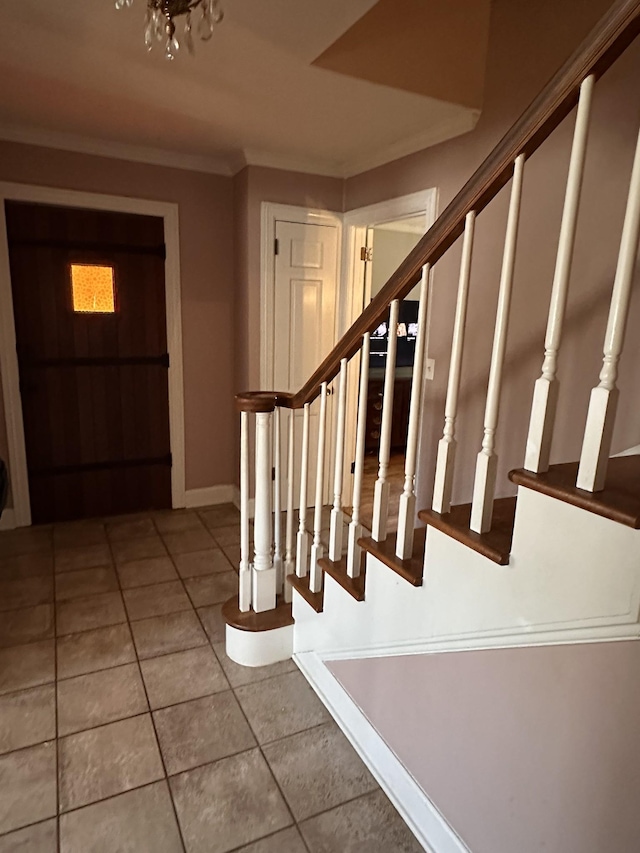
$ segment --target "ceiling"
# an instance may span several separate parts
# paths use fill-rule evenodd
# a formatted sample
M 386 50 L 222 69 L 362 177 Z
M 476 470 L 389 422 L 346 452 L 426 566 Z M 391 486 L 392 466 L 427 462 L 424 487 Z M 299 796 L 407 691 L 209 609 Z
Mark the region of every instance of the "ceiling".
M 144 0 L 134 0 L 133 8 L 117 11 L 112 0 L 22 0 L 3 9 L 3 49 L 0 61 L 0 138 L 230 175 L 249 163 L 342 177 L 347 177 L 473 129 L 480 111 L 462 96 L 455 101 L 404 89 L 393 77 L 371 80 L 366 58 L 343 73 L 311 64 L 344 36 L 372 23 L 369 15 L 377 0 L 223 0 L 226 16 L 209 43 L 197 42 L 195 59 L 182 52 L 173 63 L 167 63 L 158 49 L 148 54 L 142 42 Z M 407 27 L 396 29 L 395 40 L 415 33 L 416 21 L 407 20 Z M 424 49 L 428 51 L 428 39 L 443 37 L 432 28 L 425 35 Z M 451 0 L 428 0 L 432 4 L 448 4 Z M 460 60 L 452 50 L 450 62 Z

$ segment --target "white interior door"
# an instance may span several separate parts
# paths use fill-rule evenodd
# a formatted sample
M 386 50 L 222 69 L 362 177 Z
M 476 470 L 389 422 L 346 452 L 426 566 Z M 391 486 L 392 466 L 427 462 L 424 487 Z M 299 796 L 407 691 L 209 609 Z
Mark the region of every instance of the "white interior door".
M 335 344 L 336 322 L 338 253 L 338 228 L 334 226 L 277 221 L 275 231 L 276 238 L 274 316 L 274 389 L 295 392 L 301 388 Z M 315 492 L 319 402 L 311 405 L 308 504 L 313 505 Z M 325 455 L 324 502 L 328 501 L 332 474 L 330 469 L 331 449 L 333 437 L 332 397 L 329 396 L 327 409 L 327 451 Z M 302 435 L 302 409 L 295 412 L 295 434 L 296 438 L 295 505 L 299 505 L 300 462 Z M 282 432 L 282 458 L 286 459 L 286 423 L 283 417 Z

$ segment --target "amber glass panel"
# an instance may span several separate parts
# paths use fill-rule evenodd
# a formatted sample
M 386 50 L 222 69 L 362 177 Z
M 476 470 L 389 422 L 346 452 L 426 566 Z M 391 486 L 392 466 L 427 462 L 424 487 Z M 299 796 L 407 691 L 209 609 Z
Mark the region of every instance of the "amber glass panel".
M 105 266 L 81 264 L 71 264 L 71 271 L 73 310 L 77 313 L 98 313 L 102 314 L 115 312 L 115 299 L 114 268 L 110 266 Z

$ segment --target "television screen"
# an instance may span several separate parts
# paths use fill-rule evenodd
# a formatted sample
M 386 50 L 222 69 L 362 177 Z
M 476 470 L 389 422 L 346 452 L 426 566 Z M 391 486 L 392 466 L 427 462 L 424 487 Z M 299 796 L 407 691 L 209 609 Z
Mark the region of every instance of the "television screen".
M 396 367 L 412 367 L 414 363 L 416 341 L 418 326 L 418 315 L 419 301 L 407 300 L 400 303 L 397 333 L 397 346 Z M 370 357 L 369 364 L 370 368 L 386 367 L 389 333 L 389 314 L 384 321 L 371 333 L 370 348 Z

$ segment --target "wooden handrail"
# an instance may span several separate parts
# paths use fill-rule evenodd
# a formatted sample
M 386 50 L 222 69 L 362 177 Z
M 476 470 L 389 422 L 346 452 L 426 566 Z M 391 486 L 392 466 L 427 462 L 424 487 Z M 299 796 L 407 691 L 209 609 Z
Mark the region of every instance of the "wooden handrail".
M 372 331 L 384 320 L 392 300 L 405 298 L 420 279 L 422 268 L 427 263 L 434 265 L 462 233 L 466 216 L 470 211 L 481 212 L 511 178 L 516 158 L 523 153 L 528 157 L 535 152 L 576 105 L 582 81 L 589 75 L 602 76 L 624 52 L 640 32 L 640 0 L 619 0 L 610 9 L 502 139 L 448 206 L 301 389 L 295 394 L 276 392 L 247 392 L 236 395 L 238 409 L 245 411 L 269 411 L 278 406 L 297 409 L 317 398 L 322 383 L 331 381 L 338 374 L 342 358 L 350 359 L 360 348 L 364 333 Z

